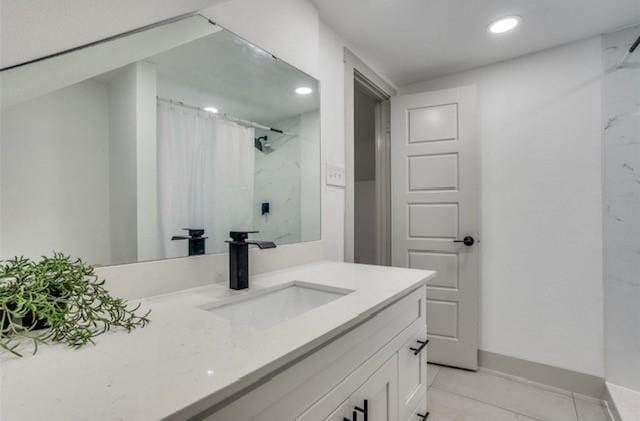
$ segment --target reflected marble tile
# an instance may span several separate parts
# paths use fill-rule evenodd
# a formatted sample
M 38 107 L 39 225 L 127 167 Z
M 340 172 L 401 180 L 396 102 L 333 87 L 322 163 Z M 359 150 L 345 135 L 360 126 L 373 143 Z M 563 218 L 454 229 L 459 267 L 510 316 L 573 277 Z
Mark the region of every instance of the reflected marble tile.
M 494 406 L 461 396 L 432 387 L 429 391 L 428 398 L 428 406 L 430 414 L 429 419 L 440 421 L 535 421 L 534 419 L 499 408 Z
M 637 274 L 637 263 L 640 252 L 638 237 L 640 227 L 637 216 L 640 212 L 640 121 L 638 113 L 640 102 L 640 57 L 637 53 L 630 56 L 624 68 L 607 71 L 602 81 L 603 141 L 603 199 L 605 206 L 604 230 L 605 268 L 604 286 L 605 332 L 605 354 L 608 380 L 626 385 L 632 389 L 640 389 L 640 351 L 637 345 L 640 320 L 637 316 L 637 308 L 640 301 L 640 285 Z M 605 68 L 610 70 L 619 62 L 638 35 L 640 27 L 636 26 L 612 33 L 603 36 Z
M 482 372 L 471 372 L 441 367 L 431 390 L 438 388 L 490 404 L 543 421 L 576 421 L 576 414 L 572 397 L 567 395 L 543 389 L 530 384 L 519 382 L 502 377 L 492 375 Z

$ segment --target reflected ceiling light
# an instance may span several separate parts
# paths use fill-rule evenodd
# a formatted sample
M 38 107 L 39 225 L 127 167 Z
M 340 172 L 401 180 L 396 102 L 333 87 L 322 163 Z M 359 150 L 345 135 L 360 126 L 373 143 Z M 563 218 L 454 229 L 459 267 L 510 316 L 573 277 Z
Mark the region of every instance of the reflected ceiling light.
M 495 21 L 488 26 L 488 32 L 495 34 L 499 34 L 507 32 L 513 30 L 520 22 L 521 18 L 518 16 L 508 16 Z
M 214 114 L 219 112 L 219 110 L 217 108 L 213 107 L 205 107 L 204 110 L 211 113 L 215 113 Z
M 313 91 L 311 88 L 302 86 L 304 87 L 298 87 L 295 91 L 297 94 L 302 95 L 307 95 L 312 93 Z

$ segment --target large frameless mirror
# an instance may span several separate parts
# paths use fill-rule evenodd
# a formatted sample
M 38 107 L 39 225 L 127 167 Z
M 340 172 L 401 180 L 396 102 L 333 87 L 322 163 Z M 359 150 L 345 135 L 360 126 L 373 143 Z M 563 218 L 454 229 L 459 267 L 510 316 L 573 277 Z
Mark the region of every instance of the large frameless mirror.
M 319 86 L 317 80 L 202 17 L 197 15 L 133 32 L 104 43 L 100 43 L 1 71 L 2 93 L 0 159 L 0 259 L 21 256 L 36 258 L 56 251 L 82 258 L 93 265 L 110 265 L 227 251 L 226 242 L 230 230 L 257 230 L 256 237 L 282 244 L 320 239 L 320 145 Z

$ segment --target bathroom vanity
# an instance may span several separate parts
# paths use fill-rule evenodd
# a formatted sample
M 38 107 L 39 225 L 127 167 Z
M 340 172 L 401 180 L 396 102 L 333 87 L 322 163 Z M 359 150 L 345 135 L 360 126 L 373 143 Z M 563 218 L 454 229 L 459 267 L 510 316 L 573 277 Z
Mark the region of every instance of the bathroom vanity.
M 426 414 L 427 375 L 426 312 L 426 283 L 436 272 L 332 262 L 319 262 L 252 277 L 249 290 L 233 291 L 224 283 L 144 299 L 143 306 L 152 310 L 152 324 L 129 334 L 115 332 L 97 338 L 97 344 L 75 351 L 56 346 L 40 349 L 37 355 L 23 358 L 5 358 L 2 364 L 2 420 L 38 420 L 46 412 L 48 420 L 110 419 L 141 420 L 169 419 L 250 420 L 422 420 Z

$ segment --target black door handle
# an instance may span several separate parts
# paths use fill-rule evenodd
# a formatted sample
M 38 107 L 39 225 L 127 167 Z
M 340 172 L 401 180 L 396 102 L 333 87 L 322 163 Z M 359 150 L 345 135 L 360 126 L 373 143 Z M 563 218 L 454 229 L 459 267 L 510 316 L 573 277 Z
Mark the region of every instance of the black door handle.
M 462 243 L 467 246 L 472 246 L 475 242 L 474 238 L 470 236 L 466 236 L 462 239 L 464 240 L 453 240 L 454 243 Z
M 428 416 L 429 416 L 429 412 L 427 412 L 424 414 L 417 413 L 417 416 L 422 419 L 420 420 L 423 421 L 427 420 Z

